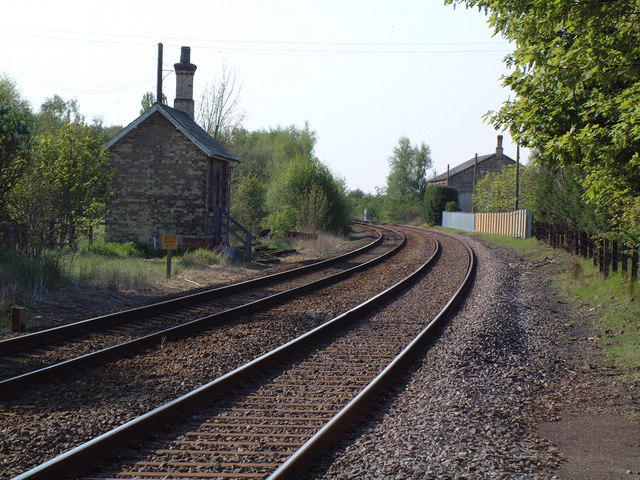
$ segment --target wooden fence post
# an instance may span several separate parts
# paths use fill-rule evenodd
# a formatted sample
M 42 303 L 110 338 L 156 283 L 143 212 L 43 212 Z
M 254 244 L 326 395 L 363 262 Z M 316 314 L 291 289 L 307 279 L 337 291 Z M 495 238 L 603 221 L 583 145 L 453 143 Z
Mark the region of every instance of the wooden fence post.
M 623 274 L 626 274 L 628 271 L 628 258 L 627 251 L 628 247 L 624 245 L 621 245 L 620 250 L 621 250 L 620 254 L 621 268 Z
M 619 253 L 619 245 L 617 241 L 613 239 L 612 244 L 612 257 L 611 261 L 612 271 L 614 273 L 618 271 Z
M 602 254 L 602 260 L 601 269 L 606 279 L 609 275 L 610 256 L 609 252 L 610 242 L 608 239 L 604 239 L 603 243 Z
M 631 256 L 631 277 L 632 281 L 633 281 L 637 280 L 638 274 L 638 248 L 634 246 Z

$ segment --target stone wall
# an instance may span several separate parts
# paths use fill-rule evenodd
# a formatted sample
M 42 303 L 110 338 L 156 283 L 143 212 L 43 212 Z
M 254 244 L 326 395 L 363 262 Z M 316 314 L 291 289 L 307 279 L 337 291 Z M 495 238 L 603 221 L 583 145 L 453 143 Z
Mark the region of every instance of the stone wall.
M 132 241 L 152 245 L 154 234 L 174 234 L 183 237 L 204 238 L 213 234 L 211 199 L 217 198 L 214 185 L 209 184 L 213 179 L 220 178 L 224 189 L 221 194 L 223 208 L 228 207 L 227 189 L 228 177 L 228 168 L 225 162 L 210 159 L 159 113 L 155 113 L 110 148 L 110 160 L 117 173 L 112 183 L 114 194 L 110 202 L 110 210 L 106 218 L 106 240 L 119 242 Z
M 506 165 L 512 164 L 515 162 L 508 157 L 495 155 L 477 164 L 476 176 L 476 182 L 483 178 L 488 172 L 498 172 Z M 474 170 L 473 166 L 457 174 L 450 176 L 449 181 L 449 186 L 456 188 L 461 193 L 471 193 L 473 190 Z

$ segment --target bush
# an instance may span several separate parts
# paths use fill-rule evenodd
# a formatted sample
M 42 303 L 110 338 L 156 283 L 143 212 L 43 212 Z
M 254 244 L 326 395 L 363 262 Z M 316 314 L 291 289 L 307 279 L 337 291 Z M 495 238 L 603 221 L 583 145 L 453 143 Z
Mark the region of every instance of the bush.
M 459 205 L 457 201 L 449 201 L 445 204 L 444 211 L 449 212 L 455 212 L 460 210 Z
M 350 220 L 349 211 L 344 184 L 335 178 L 325 165 L 314 159 L 302 159 L 291 160 L 286 168 L 278 173 L 271 184 L 267 193 L 267 209 L 269 213 L 265 221 L 265 226 L 277 234 L 291 229 L 316 230 L 342 234 L 350 231 Z
M 217 253 L 210 250 L 200 248 L 195 250 L 187 252 L 184 254 L 180 262 L 180 266 L 184 268 L 196 268 L 220 263 L 220 255 Z
M 107 257 L 116 257 L 120 258 L 135 257 L 140 257 L 144 255 L 134 242 L 119 243 L 113 242 L 97 242 L 87 246 L 86 250 L 90 253 Z
M 443 186 L 431 186 L 426 189 L 423 202 L 425 219 L 428 224 L 435 225 L 440 225 L 442 220 L 442 214 L 448 202 L 458 202 L 458 193 L 455 188 Z

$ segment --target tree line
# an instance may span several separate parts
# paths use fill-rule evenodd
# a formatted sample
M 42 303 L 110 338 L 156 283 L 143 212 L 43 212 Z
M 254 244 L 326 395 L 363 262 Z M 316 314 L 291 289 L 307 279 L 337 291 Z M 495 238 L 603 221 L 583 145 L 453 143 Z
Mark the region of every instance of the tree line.
M 536 163 L 542 176 L 552 181 L 548 182 L 550 204 L 540 205 L 545 215 L 567 225 L 585 223 L 623 241 L 640 244 L 640 113 L 640 71 L 639 67 L 640 0 L 581 1 L 561 0 L 551 2 L 540 0 L 445 0 L 448 4 L 475 7 L 486 13 L 495 33 L 515 44 L 515 51 L 505 58 L 510 71 L 502 81 L 514 94 L 497 111 L 488 113 L 487 119 L 500 129 L 508 128 L 513 138 L 520 144 L 536 150 Z M 575 211 L 580 202 L 583 212 Z

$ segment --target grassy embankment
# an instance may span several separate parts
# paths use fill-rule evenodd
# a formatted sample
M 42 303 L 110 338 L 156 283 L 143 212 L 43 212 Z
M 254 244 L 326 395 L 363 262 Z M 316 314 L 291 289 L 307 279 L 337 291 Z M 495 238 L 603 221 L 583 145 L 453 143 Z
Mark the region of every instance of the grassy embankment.
M 172 279 L 166 279 L 166 257 L 163 250 L 156 255 L 151 252 L 143 252 L 132 243 L 121 244 L 98 241 L 92 244 L 82 241 L 78 251 L 63 250 L 48 252 L 38 259 L 34 259 L 0 254 L 0 325 L 7 325 L 11 305 L 32 307 L 49 292 L 75 285 L 113 291 L 142 291 L 165 286 L 174 279 L 181 276 L 185 278 L 187 273 L 206 270 L 218 264 L 225 270 L 243 263 L 223 257 L 220 252 L 198 249 L 174 254 L 172 262 Z M 326 254 L 344 242 L 344 238 L 319 233 L 317 240 L 291 242 L 275 239 L 266 245 L 271 248 L 286 249 L 304 246 L 316 254 Z M 217 285 L 215 272 L 206 283 L 209 287 Z
M 564 272 L 555 276 L 554 280 L 564 294 L 576 304 L 598 317 L 593 326 L 598 333 L 593 337 L 603 348 L 608 361 L 625 370 L 636 380 L 640 379 L 640 287 L 637 282 L 632 282 L 618 272 L 605 279 L 592 262 L 573 256 L 561 249 L 553 249 L 547 245 L 532 238 L 525 240 L 498 235 L 479 234 L 473 233 L 479 238 L 512 248 L 525 257 L 532 260 L 538 260 L 554 256 L 567 267 Z

